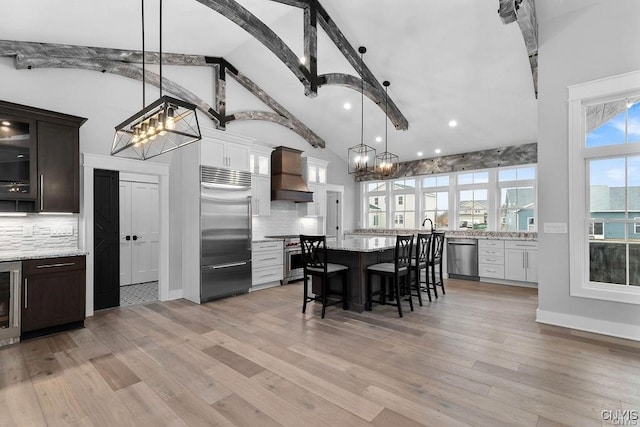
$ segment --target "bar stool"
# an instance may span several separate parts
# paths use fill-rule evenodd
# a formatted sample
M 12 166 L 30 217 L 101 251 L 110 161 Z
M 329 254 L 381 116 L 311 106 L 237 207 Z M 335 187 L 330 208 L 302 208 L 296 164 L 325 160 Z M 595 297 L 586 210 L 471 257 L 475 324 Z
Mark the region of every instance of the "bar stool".
M 405 280 L 410 277 L 411 254 L 413 243 L 413 235 L 398 235 L 396 241 L 394 262 L 386 262 L 371 265 L 367 267 L 367 299 L 366 308 L 369 312 L 372 308 L 372 302 L 377 302 L 381 304 L 386 304 L 387 286 L 387 279 L 393 279 L 393 285 L 391 291 L 392 295 L 395 299 L 398 310 L 399 317 L 403 317 L 400 296 L 400 279 Z M 381 299 L 374 301 L 372 298 L 372 275 L 380 276 L 380 290 L 378 293 Z M 411 292 L 409 292 L 409 300 L 411 311 L 413 311 L 413 305 Z
M 326 263 L 326 236 L 318 236 L 300 235 L 300 240 L 302 249 L 304 298 L 303 303 L 302 313 L 305 313 L 307 302 L 312 301 L 322 301 L 322 311 L 321 318 L 325 318 L 325 311 L 327 306 L 343 303 L 343 309 L 347 310 L 347 293 L 348 267 L 340 264 Z M 342 290 L 340 294 L 334 296 L 340 297 L 328 303 L 328 299 L 330 290 L 328 284 L 329 279 L 338 275 L 342 275 Z M 321 294 L 313 297 L 308 296 L 308 276 L 316 276 L 321 278 Z
M 426 291 L 430 302 L 432 300 L 430 291 L 428 285 L 429 268 L 428 267 L 429 258 L 431 250 L 431 243 L 432 233 L 418 233 L 416 241 L 416 257 L 411 259 L 411 270 L 414 272 L 415 280 L 411 285 L 410 292 L 413 292 L 414 288 L 416 292 L 420 306 L 423 306 L 421 293 L 423 289 Z M 425 272 L 425 287 L 422 289 L 421 272 L 424 268 Z
M 444 295 L 445 293 L 442 269 L 442 259 L 445 236 L 443 232 L 434 232 L 431 239 L 431 252 L 428 264 L 431 271 L 431 282 L 427 284 L 427 290 L 433 289 L 435 297 L 438 298 L 437 290 L 437 286 L 440 286 Z M 435 267 L 438 266 L 439 280 L 440 281 L 436 282 L 436 276 Z

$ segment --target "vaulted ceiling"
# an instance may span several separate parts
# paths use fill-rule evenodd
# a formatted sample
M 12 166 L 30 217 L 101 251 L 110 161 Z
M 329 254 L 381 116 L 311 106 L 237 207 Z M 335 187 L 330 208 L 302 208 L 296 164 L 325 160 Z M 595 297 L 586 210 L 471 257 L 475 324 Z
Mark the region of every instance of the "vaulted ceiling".
M 435 157 L 434 150 L 439 147 L 444 155 L 535 142 L 537 138 L 537 106 L 527 51 L 520 29 L 516 23 L 504 25 L 498 13 L 499 1 L 456 0 L 438 1 L 410 0 L 321 0 L 321 4 L 354 48 L 367 46 L 364 61 L 378 81 L 390 80 L 389 95 L 409 122 L 408 131 L 397 130 L 389 123 L 389 150 L 399 155 L 401 161 L 416 159 L 421 151 L 424 157 Z M 361 93 L 344 87 L 326 86 L 319 87 L 317 97 L 307 97 L 300 81 L 269 49 L 233 22 L 196 0 L 164 0 L 163 52 L 223 57 L 326 141 L 326 148 L 345 158 L 347 148 L 360 142 L 361 120 Z M 82 0 L 31 0 L 2 7 L 3 25 L 0 29 L 0 40 L 15 40 L 140 50 L 140 2 L 131 0 L 90 1 Z M 265 23 L 300 57 L 304 55 L 302 9 L 269 0 L 236 0 Z M 357 73 L 323 31 L 318 28 L 318 73 Z M 228 126 L 230 132 L 249 135 L 270 144 L 300 137 L 271 123 L 238 122 Z M 383 151 L 385 117 L 383 111 L 366 97 L 364 103 L 364 142 Z M 250 109 L 266 109 L 265 105 L 231 81 L 227 101 L 227 113 Z M 158 0 L 145 0 L 147 50 L 158 50 Z M 212 94 L 195 94 L 213 104 Z M 457 128 L 448 127 L 449 120 L 457 120 Z M 353 106 L 349 111 L 342 107 L 347 101 Z M 383 142 L 374 141 L 380 135 Z

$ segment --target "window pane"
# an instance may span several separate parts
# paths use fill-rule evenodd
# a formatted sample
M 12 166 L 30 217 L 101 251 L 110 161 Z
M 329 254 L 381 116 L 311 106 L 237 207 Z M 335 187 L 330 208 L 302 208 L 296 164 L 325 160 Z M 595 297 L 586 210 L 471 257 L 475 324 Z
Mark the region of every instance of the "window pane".
M 367 191 L 370 192 L 382 192 L 386 191 L 386 182 L 373 182 L 367 184 Z
M 465 173 L 463 174 L 459 174 L 458 177 L 458 184 L 460 185 L 473 184 L 473 173 Z
M 369 210 L 372 211 L 385 211 L 386 209 L 386 197 L 384 196 L 370 196 L 369 199 Z
M 640 157 L 629 157 L 627 160 L 627 202 L 628 218 L 634 218 L 640 216 Z
M 471 184 L 475 184 L 488 183 L 489 176 L 488 172 L 476 172 L 472 173 L 463 173 L 458 175 L 458 184 L 460 185 Z
M 516 180 L 517 176 L 516 169 L 507 169 L 503 170 L 499 170 L 499 181 L 509 181 Z
M 624 216 L 625 206 L 625 158 L 614 158 L 612 159 L 602 159 L 589 161 L 589 170 L 590 190 L 589 194 L 590 212 L 590 217 L 605 218 L 611 218 Z
M 478 190 L 468 190 L 459 192 L 459 212 L 460 228 L 473 229 L 486 229 L 487 225 L 488 204 L 487 197 L 488 190 L 484 189 Z
M 442 175 L 438 176 L 432 176 L 424 178 L 423 179 L 423 187 L 427 188 L 428 187 L 448 187 L 449 185 L 449 175 Z
M 587 107 L 586 112 L 586 147 L 589 148 L 621 144 L 625 144 L 626 101 L 622 99 Z
M 590 265 L 590 280 L 594 282 L 610 283 L 615 284 L 626 284 L 626 244 L 622 243 L 614 243 L 591 241 L 589 245 Z
M 384 212 L 370 212 L 368 216 L 368 226 L 371 228 L 386 228 L 386 213 Z
M 520 180 L 528 180 L 535 179 L 535 174 L 536 168 L 532 166 L 533 167 L 517 168 L 517 179 Z
M 629 285 L 636 286 L 640 286 L 640 242 L 634 242 L 629 244 Z
M 633 143 L 640 142 L 640 98 L 636 98 L 628 102 L 636 102 L 627 110 L 628 116 L 627 143 Z
M 428 211 L 434 210 L 437 209 L 437 194 L 439 193 L 434 192 L 430 192 L 428 193 L 424 193 L 424 209 Z

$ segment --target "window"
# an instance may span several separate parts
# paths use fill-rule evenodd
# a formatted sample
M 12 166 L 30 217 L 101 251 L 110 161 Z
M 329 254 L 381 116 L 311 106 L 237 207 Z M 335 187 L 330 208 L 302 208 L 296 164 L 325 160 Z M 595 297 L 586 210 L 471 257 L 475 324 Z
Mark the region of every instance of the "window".
M 489 171 L 482 172 L 472 172 L 458 173 L 457 177 L 458 191 L 457 196 L 458 228 L 462 229 L 483 230 L 487 229 L 489 212 L 488 188 L 489 178 Z
M 447 175 L 431 176 L 423 178 L 422 184 L 423 190 L 423 218 L 428 218 L 432 221 L 435 228 L 440 230 L 449 228 L 449 186 L 450 182 L 448 174 Z
M 386 219 L 387 212 L 386 199 L 387 184 L 384 182 L 367 182 L 367 196 L 366 194 L 367 205 L 366 209 L 367 213 L 367 226 L 371 228 L 387 228 Z
M 640 72 L 634 72 L 569 87 L 569 169 L 570 219 L 570 295 L 621 302 L 640 304 L 640 227 L 637 221 L 640 216 L 640 129 L 640 86 L 637 82 L 640 77 Z M 610 93 L 625 94 L 611 96 Z
M 500 226 L 500 231 L 535 231 L 533 217 L 535 210 L 535 167 L 529 166 L 527 167 L 508 168 L 498 171 L 498 184 L 500 192 L 500 206 L 499 210 Z
M 394 180 L 391 189 L 394 202 L 393 210 L 394 216 L 394 228 L 401 228 L 416 229 L 416 179 L 403 179 L 401 180 Z

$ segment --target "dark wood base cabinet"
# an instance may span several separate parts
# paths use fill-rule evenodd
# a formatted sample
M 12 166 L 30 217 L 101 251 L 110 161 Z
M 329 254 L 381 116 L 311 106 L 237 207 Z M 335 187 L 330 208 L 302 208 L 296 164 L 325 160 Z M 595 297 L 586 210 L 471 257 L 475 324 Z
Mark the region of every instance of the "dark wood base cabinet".
M 23 261 L 22 305 L 21 316 L 21 333 L 22 339 L 70 328 L 82 326 L 85 318 L 86 292 L 85 256 L 76 256 L 74 257 L 51 258 Z

